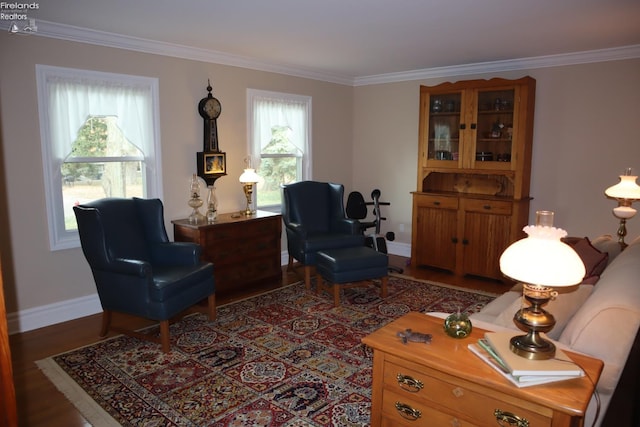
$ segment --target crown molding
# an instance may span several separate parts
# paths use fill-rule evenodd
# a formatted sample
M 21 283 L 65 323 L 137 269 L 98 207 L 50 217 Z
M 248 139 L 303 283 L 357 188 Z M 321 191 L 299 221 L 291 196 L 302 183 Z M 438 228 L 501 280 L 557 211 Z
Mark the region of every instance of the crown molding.
M 360 86 L 447 77 L 531 69 L 640 58 L 640 45 L 625 46 L 613 48 L 553 55 L 440 67 L 394 73 L 357 77 L 321 72 L 289 65 L 255 60 L 250 58 L 217 51 L 133 37 L 39 20 L 37 33 L 33 35 L 147 53 L 263 71 L 351 86 Z M 8 30 L 8 23 L 0 21 L 0 29 Z
M 459 65 L 418 70 L 361 77 L 355 77 L 353 86 L 361 86 L 388 83 L 467 75 L 543 68 L 601 62 L 640 58 L 640 44 L 613 48 L 553 55 L 488 62 Z
M 305 78 L 345 85 L 353 86 L 353 77 L 320 72 L 313 70 L 297 67 L 291 65 L 260 61 L 250 58 L 217 51 L 134 37 L 61 24 L 47 21 L 37 20 L 38 31 L 35 35 L 45 37 L 134 51 L 217 64 L 232 66 Z M 0 29 L 7 30 L 9 26 L 0 24 Z

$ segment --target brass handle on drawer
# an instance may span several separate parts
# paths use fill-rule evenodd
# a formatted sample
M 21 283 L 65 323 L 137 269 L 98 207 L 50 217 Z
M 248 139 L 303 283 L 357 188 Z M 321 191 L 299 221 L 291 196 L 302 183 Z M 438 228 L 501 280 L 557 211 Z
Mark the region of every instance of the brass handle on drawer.
M 396 402 L 395 405 L 396 409 L 402 417 L 408 420 L 413 421 L 417 420 L 417 419 L 421 418 L 421 411 L 410 407 L 409 405 L 400 402 Z
M 433 205 L 438 206 L 442 203 L 439 201 L 435 201 L 434 200 Z
M 494 409 L 494 415 L 499 425 L 504 427 L 506 425 L 502 422 L 507 422 L 509 426 L 525 427 L 529 427 L 529 423 L 527 419 L 518 416 L 512 413 L 500 410 L 501 409 Z
M 424 384 L 421 381 L 405 375 L 398 373 L 396 378 L 398 383 L 401 388 L 407 391 L 412 392 L 417 392 L 424 388 Z

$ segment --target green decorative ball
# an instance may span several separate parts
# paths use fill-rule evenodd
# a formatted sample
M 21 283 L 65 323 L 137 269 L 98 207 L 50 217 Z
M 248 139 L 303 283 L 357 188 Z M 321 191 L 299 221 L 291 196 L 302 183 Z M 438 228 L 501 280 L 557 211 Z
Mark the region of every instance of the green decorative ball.
M 472 329 L 472 323 L 466 314 L 458 312 L 448 316 L 445 320 L 444 325 L 444 329 L 447 334 L 452 337 L 460 339 L 465 338 L 471 333 Z

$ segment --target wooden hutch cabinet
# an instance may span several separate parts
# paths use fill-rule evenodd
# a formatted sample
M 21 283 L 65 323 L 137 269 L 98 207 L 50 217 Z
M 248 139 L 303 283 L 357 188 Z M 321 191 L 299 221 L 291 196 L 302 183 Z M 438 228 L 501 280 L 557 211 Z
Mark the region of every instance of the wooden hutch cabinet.
M 502 278 L 498 263 L 500 254 L 512 242 L 524 236 L 522 229 L 528 222 L 530 198 L 529 194 L 535 93 L 535 79 L 528 77 L 515 80 L 500 79 L 463 81 L 455 83 L 443 83 L 432 87 L 421 86 L 420 99 L 418 172 L 417 192 L 413 192 L 412 263 L 417 266 L 429 266 L 449 270 L 459 275 L 467 274 L 498 279 Z

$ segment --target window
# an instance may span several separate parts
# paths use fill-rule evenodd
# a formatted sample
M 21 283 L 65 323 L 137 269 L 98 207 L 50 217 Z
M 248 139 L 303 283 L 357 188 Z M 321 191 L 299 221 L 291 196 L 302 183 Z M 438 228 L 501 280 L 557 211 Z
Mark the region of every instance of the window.
M 280 185 L 311 178 L 311 97 L 305 96 L 248 89 L 249 140 L 252 165 L 263 179 L 256 188 L 256 206 L 263 209 L 278 210 L 281 203 Z
M 36 69 L 47 210 L 51 250 L 79 247 L 79 240 L 72 206 L 105 197 L 161 197 L 161 179 L 158 122 L 158 79 L 37 65 Z

